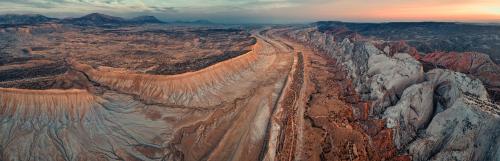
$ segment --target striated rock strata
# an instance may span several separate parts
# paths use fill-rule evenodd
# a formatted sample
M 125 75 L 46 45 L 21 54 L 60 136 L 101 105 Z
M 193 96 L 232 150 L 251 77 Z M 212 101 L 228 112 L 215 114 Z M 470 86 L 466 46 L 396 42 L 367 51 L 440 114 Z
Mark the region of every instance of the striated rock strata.
M 152 75 L 108 67 L 94 67 L 74 61 L 69 61 L 70 70 L 84 75 L 91 87 L 87 89 L 72 89 L 68 90 L 52 89 L 40 90 L 0 88 L 0 160 L 225 160 L 257 160 L 265 144 L 266 126 L 270 121 L 270 117 L 293 61 L 292 55 L 285 51 L 281 51 L 260 39 L 253 50 L 240 56 L 226 60 L 200 70 L 177 75 Z
M 214 65 L 198 71 L 175 75 L 158 75 L 140 74 L 117 70 L 111 68 L 93 69 L 91 66 L 74 62 L 72 63 L 75 69 L 83 72 L 88 76 L 90 80 L 119 91 L 136 95 L 142 99 L 151 102 L 161 103 L 174 105 L 208 107 L 218 105 L 225 101 L 234 99 L 241 96 L 239 95 L 231 94 L 232 90 L 230 85 L 244 85 L 242 80 L 256 79 L 253 76 L 255 68 L 265 68 L 266 59 L 258 59 L 259 55 L 255 51 L 251 51 L 243 55 Z
M 96 97 L 84 90 L 46 90 L 38 91 L 34 90 L 0 89 L 1 108 L 0 129 L 2 160 L 106 160 L 110 159 L 121 160 L 130 160 L 134 159 L 145 160 L 149 158 L 160 157 L 163 142 L 169 139 L 168 125 L 160 120 L 153 120 L 142 115 L 140 110 L 134 110 L 135 107 L 144 105 L 134 101 L 129 97 L 113 97 L 116 95 L 107 95 L 103 97 Z M 148 153 L 144 153 L 143 149 L 147 149 Z

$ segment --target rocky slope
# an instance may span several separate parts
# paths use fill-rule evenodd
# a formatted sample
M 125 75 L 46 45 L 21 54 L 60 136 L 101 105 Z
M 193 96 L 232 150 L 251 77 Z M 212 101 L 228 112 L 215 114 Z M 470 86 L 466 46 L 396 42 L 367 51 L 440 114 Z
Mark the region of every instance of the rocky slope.
M 500 105 L 493 103 L 481 81 L 460 73 L 444 69 L 436 69 L 424 72 L 423 64 L 414 58 L 414 50 L 409 48 L 394 50 L 394 44 L 368 39 L 361 36 L 344 28 L 335 27 L 313 26 L 288 30 L 288 36 L 298 41 L 315 47 L 320 51 L 333 58 L 339 60 L 353 82 L 357 93 L 361 95 L 362 100 L 372 102 L 370 106 L 370 119 L 384 118 L 386 127 L 393 129 L 393 141 L 398 150 L 398 155 L 409 154 L 413 160 L 496 160 L 500 159 L 498 148 L 500 144 L 498 139 L 500 134 L 498 130 Z M 456 67 L 446 64 L 449 68 L 459 71 Z M 470 65 L 475 69 L 476 65 Z M 487 71 L 486 67 L 482 69 Z

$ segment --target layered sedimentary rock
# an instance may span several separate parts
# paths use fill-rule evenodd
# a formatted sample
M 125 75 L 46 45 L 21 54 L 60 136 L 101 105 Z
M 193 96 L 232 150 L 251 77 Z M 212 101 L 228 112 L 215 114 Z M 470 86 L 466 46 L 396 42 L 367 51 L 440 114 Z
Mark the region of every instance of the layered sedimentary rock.
M 97 97 L 84 90 L 36 90 L 0 89 L 1 109 L 1 118 L 0 133 L 2 160 L 94 160 L 123 159 L 127 160 L 136 159 L 144 160 L 148 158 L 160 157 L 163 142 L 169 139 L 168 125 L 160 120 L 154 120 L 145 116 L 141 111 L 133 108 L 145 106 L 128 97 L 112 97 L 112 95 Z
M 291 65 L 292 55 L 286 51 L 281 51 L 260 39 L 250 52 L 212 64 L 200 70 L 174 75 L 157 75 L 149 74 L 129 68 L 118 68 L 85 64 L 81 59 L 67 59 L 54 67 L 50 67 L 51 61 L 33 66 L 47 67 L 46 75 L 34 75 L 26 70 L 29 77 L 23 78 L 16 77 L 11 84 L 18 85 L 27 80 L 37 83 L 43 77 L 56 77 L 72 73 L 78 76 L 75 82 L 85 82 L 86 87 L 79 89 L 60 90 L 50 86 L 41 91 L 29 86 L 25 89 L 0 88 L 1 111 L 0 138 L 0 160 L 220 160 L 224 159 L 241 160 L 257 160 L 265 142 L 266 128 Z M 10 64 L 5 67 L 4 73 L 12 74 L 17 72 L 10 71 Z M 63 68 L 60 72 L 54 72 L 58 67 Z M 23 63 L 22 69 L 29 69 Z
M 327 28 L 319 26 L 294 29 L 289 29 L 288 36 L 303 43 L 311 45 L 330 56 L 339 60 L 348 73 L 356 88 L 356 92 L 361 95 L 362 100 L 371 102 L 371 119 L 383 118 L 387 128 L 392 128 L 392 139 L 394 144 L 399 151 L 396 155 L 409 155 L 414 160 L 498 160 L 499 135 L 498 126 L 500 122 L 498 112 L 500 108 L 497 104 L 492 103 L 491 99 L 481 81 L 460 73 L 448 70 L 436 69 L 424 73 L 423 65 L 416 59 L 421 57 L 411 48 L 393 49 L 394 44 L 364 38 L 341 29 L 337 28 Z M 466 72 L 480 69 L 484 64 L 483 71 L 491 71 L 494 66 L 487 63 L 474 63 L 474 61 L 465 61 L 472 64 L 466 66 Z M 455 67 L 456 57 L 452 62 L 433 59 L 431 55 L 421 60 L 441 62 L 443 66 L 456 71 L 461 71 L 460 67 Z M 496 75 L 492 78 L 484 78 L 486 83 L 496 80 Z M 381 139 L 372 136 L 372 140 Z M 356 108 L 352 110 L 356 113 Z
M 254 76 L 256 68 L 264 69 L 269 60 L 259 59 L 259 55 L 254 51 L 260 49 L 253 49 L 253 50 L 241 56 L 214 65 L 198 71 L 175 75 L 166 76 L 164 75 L 158 75 L 140 74 L 106 68 L 102 69 L 93 69 L 91 66 L 74 62 L 72 63 L 75 69 L 85 73 L 90 80 L 119 91 L 136 95 L 142 99 L 151 102 L 185 106 L 206 107 L 215 106 L 241 96 L 233 91 L 234 86 L 245 86 L 245 82 L 249 82 L 249 80 L 256 79 Z

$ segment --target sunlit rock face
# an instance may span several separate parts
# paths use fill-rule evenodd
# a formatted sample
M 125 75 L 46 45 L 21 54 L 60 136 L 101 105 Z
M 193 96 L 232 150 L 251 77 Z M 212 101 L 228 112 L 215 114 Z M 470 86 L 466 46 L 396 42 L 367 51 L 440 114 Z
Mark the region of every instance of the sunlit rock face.
M 137 73 L 108 69 L 94 69 L 90 66 L 73 62 L 73 68 L 86 74 L 90 80 L 118 91 L 135 95 L 149 102 L 153 102 L 186 106 L 196 106 L 200 107 L 207 106 L 216 106 L 227 100 L 223 98 L 230 96 L 229 101 L 242 96 L 231 94 L 235 86 L 243 86 L 243 80 L 250 80 L 255 79 L 253 70 L 263 65 L 264 61 L 258 58 L 258 53 L 252 51 L 239 57 L 235 58 L 230 61 L 222 62 L 204 69 L 198 71 L 182 74 L 166 76 L 162 75 L 137 74 Z

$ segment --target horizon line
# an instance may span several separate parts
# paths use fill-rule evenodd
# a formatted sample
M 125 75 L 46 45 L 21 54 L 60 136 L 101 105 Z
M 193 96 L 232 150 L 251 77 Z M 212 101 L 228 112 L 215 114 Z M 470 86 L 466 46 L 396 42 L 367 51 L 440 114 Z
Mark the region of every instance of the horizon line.
M 291 24 L 309 24 L 319 22 L 331 22 L 354 23 L 375 23 L 379 24 L 386 23 L 422 23 L 426 22 L 443 23 L 453 23 L 476 24 L 500 24 L 500 20 L 483 20 L 473 21 L 451 20 L 437 20 L 433 19 L 403 20 L 351 20 L 333 19 L 315 20 L 307 21 L 293 20 L 277 19 L 278 22 L 273 21 L 267 22 L 254 22 L 250 21 L 244 22 L 238 22 L 226 23 L 215 20 L 209 18 L 203 19 L 190 18 L 178 19 L 173 19 L 159 18 L 157 16 L 150 14 L 140 14 L 132 16 L 123 16 L 115 15 L 107 13 L 99 12 L 91 12 L 84 14 L 80 14 L 80 16 L 65 16 L 67 17 L 59 16 L 49 16 L 46 14 L 33 12 L 31 13 L 28 12 L 24 13 L 10 13 L 6 12 L 4 13 L 0 13 L 0 16 L 9 15 L 39 15 L 44 16 L 49 18 L 62 19 L 80 18 L 92 14 L 99 14 L 127 19 L 131 19 L 136 17 L 145 16 L 152 16 L 156 18 L 161 21 L 169 23 L 173 22 L 182 21 L 189 22 L 198 21 L 202 20 L 211 22 L 217 24 L 226 24 L 230 25 L 245 24 L 253 24 L 257 25 L 262 24 L 282 25 Z

